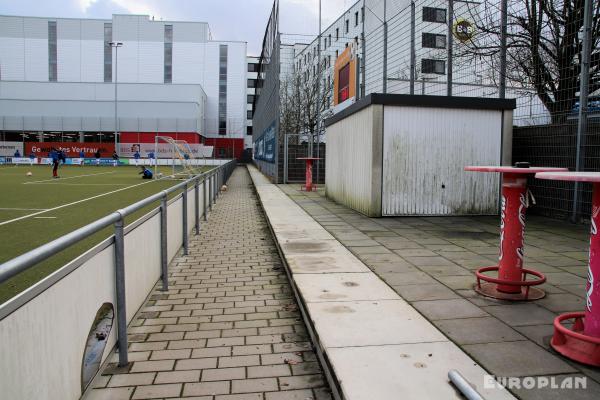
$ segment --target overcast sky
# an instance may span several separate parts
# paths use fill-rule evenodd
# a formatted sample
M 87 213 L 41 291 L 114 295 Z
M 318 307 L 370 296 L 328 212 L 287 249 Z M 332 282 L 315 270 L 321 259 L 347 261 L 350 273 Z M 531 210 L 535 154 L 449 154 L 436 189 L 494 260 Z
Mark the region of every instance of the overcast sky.
M 109 19 L 113 13 L 147 14 L 158 19 L 192 21 L 204 21 L 209 23 L 213 38 L 221 40 L 232 40 L 247 41 L 249 55 L 259 55 L 265 27 L 274 0 L 0 0 L 0 14 L 11 15 L 54 17 L 104 18 Z M 280 0 L 280 29 L 282 33 L 299 34 L 298 41 L 302 41 L 303 35 L 316 34 L 318 30 L 318 0 Z M 343 11 L 353 4 L 356 0 L 322 0 L 323 28 L 335 20 Z

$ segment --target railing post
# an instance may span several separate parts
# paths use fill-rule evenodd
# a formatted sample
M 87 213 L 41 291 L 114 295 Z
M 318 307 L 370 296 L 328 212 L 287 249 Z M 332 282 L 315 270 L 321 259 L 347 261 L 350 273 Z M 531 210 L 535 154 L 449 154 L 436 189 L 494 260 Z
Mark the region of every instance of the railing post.
M 217 197 L 219 197 L 219 171 L 218 168 L 215 172 L 215 204 L 217 201 Z
M 219 174 L 219 178 L 217 188 L 218 197 L 219 196 L 221 195 L 221 188 L 223 185 L 223 168 L 221 168 L 218 173 Z
M 162 291 L 168 291 L 168 262 L 167 227 L 167 192 L 163 190 L 163 197 L 161 200 L 160 212 L 161 216 L 160 237 L 161 241 L 161 259 L 162 281 Z
M 119 355 L 118 367 L 125 367 L 128 363 L 128 350 L 127 327 L 126 304 L 125 271 L 124 248 L 124 221 L 122 212 L 118 211 L 120 218 L 114 225 L 115 229 L 114 239 L 115 243 L 115 278 L 117 306 L 118 343 Z
M 182 196 L 182 216 L 183 222 L 182 220 L 183 234 L 183 255 L 188 255 L 188 249 L 189 251 L 188 244 L 188 186 L 185 182 L 183 189 Z
M 207 198 L 208 188 L 208 184 L 206 175 L 204 176 L 203 185 L 203 209 L 204 221 L 207 221 L 208 217 L 208 209 L 207 211 L 208 205 Z
M 209 204 L 209 211 L 212 212 L 213 197 L 213 193 L 214 187 L 212 179 L 212 175 L 208 177 L 209 183 L 208 181 L 209 191 L 209 196 L 208 200 Z
M 194 183 L 194 189 L 195 205 L 194 203 L 195 209 L 195 227 L 196 235 L 200 235 L 200 223 L 199 202 L 199 180 L 197 177 Z
M 216 171 L 213 175 L 213 200 L 214 204 L 216 204 L 218 188 L 217 185 L 217 175 Z

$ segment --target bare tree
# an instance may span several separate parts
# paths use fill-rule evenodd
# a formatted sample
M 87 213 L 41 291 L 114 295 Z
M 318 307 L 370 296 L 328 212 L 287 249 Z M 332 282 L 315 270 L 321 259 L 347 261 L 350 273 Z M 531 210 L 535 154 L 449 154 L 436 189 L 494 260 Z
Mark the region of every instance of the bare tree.
M 302 130 L 302 120 L 299 94 L 301 89 L 301 82 L 300 78 L 296 73 L 288 76 L 280 83 L 280 130 L 285 134 L 300 134 Z
M 331 106 L 332 80 L 327 78 L 328 70 L 324 68 L 321 62 L 321 73 L 319 74 L 317 69 L 314 74 L 312 68 L 308 68 L 304 71 L 296 71 L 283 79 L 280 86 L 281 111 L 280 120 L 281 131 L 288 134 L 307 134 L 305 135 L 317 134 L 318 126 L 323 130 L 323 126 L 322 122 Z
M 583 48 L 584 0 L 521 0 L 512 2 L 507 11 L 508 16 L 507 33 L 507 84 L 533 90 L 549 112 L 554 123 L 563 122 L 573 107 L 579 90 Z M 488 60 L 488 64 L 495 72 L 499 71 L 500 37 L 501 31 L 499 5 L 498 1 L 486 1 L 481 7 L 479 15 L 474 15 L 473 20 L 476 26 L 476 33 L 473 39 L 464 43 L 463 53 L 480 56 Z M 593 0 L 593 5 L 590 77 L 589 93 L 593 93 L 600 89 L 600 1 Z

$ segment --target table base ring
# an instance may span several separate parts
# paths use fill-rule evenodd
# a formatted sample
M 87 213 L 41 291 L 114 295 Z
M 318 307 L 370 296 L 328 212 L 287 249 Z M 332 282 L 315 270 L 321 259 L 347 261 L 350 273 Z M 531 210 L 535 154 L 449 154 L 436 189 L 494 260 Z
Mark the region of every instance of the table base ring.
M 600 338 L 590 336 L 583 334 L 585 323 L 584 312 L 563 313 L 554 319 L 554 333 L 551 341 L 551 345 L 554 350 L 566 357 L 581 363 L 598 367 L 600 364 Z M 567 320 L 574 320 L 572 327 L 568 328 L 561 323 Z
M 498 266 L 482 267 L 476 271 L 477 282 L 474 286 L 474 290 L 478 293 L 484 296 L 503 300 L 520 301 L 528 301 L 537 300 L 545 297 L 545 293 L 542 289 L 531 287 L 542 284 L 546 281 L 546 277 L 541 273 L 537 271 L 528 269 L 522 269 L 523 274 L 521 281 L 514 281 L 491 277 L 484 274 L 484 272 L 495 271 L 499 270 Z M 498 285 L 519 287 L 521 290 L 514 293 L 509 293 L 498 290 Z M 534 280 L 525 280 L 528 274 L 539 278 Z

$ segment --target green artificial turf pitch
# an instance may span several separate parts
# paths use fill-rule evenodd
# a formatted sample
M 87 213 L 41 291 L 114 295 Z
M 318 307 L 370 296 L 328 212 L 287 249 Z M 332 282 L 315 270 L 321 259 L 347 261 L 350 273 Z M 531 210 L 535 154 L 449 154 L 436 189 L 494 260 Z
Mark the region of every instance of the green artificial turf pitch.
M 60 179 L 52 179 L 51 166 L 0 166 L 0 264 L 111 213 L 118 209 L 134 203 L 182 181 L 173 179 L 142 180 L 139 167 L 127 166 L 60 166 L 59 171 Z M 0 285 L 0 304 L 38 281 L 111 235 L 114 229 L 109 227 L 76 244 Z M 158 206 L 158 202 L 141 210 L 126 218 L 126 225 Z M 171 167 L 161 167 L 161 173 L 171 174 Z M 197 171 L 198 173 L 213 167 L 201 167 Z M 27 172 L 33 173 L 28 177 Z

